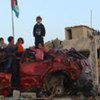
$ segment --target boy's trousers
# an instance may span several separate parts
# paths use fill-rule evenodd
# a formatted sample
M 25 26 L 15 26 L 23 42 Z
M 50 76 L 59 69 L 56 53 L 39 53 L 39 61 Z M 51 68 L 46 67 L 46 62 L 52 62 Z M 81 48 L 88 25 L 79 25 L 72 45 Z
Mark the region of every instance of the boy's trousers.
M 35 47 L 38 47 L 39 43 L 43 45 L 41 46 L 44 46 L 44 39 L 41 35 L 41 37 L 35 37 Z

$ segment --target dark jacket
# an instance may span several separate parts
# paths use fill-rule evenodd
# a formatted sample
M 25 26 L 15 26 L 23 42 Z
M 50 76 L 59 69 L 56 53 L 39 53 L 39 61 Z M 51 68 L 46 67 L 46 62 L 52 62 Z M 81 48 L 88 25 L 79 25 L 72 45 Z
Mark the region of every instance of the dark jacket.
M 33 29 L 33 35 L 34 37 L 38 37 L 45 36 L 46 33 L 45 28 L 43 24 L 37 25 L 39 24 L 36 24 Z
M 16 45 L 8 44 L 8 47 L 7 45 L 6 50 L 9 56 L 16 56 L 17 46 Z

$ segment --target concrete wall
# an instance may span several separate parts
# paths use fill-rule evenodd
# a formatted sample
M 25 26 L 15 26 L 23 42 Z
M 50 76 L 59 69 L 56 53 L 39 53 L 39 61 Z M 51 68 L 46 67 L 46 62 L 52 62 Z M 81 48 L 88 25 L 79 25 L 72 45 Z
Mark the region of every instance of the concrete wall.
M 95 84 L 99 84 L 100 72 L 100 58 L 98 61 L 97 54 L 97 49 L 100 48 L 100 35 L 98 36 L 93 36 L 92 34 L 94 30 L 95 32 L 95 30 L 86 26 L 74 26 L 76 27 L 71 27 L 65 28 L 65 40 L 63 42 L 63 48 L 68 48 L 66 49 L 74 48 L 79 51 L 82 51 L 80 50 L 84 51 L 86 50 L 90 51 L 90 55 L 89 59 L 91 64 L 92 72 L 93 80 Z M 68 31 L 66 31 L 70 29 L 72 33 L 72 39 L 69 39 L 68 36 Z
M 72 33 L 72 39 L 77 39 L 84 38 L 88 38 L 88 33 L 92 33 L 93 31 L 94 30 L 85 26 L 80 26 L 78 27 L 71 27 L 65 28 L 65 40 L 70 40 L 68 34 L 68 30 L 70 29 Z
M 78 27 L 80 28 L 72 28 L 72 35 L 73 39 L 78 39 L 85 36 L 84 35 L 83 33 L 85 33 L 83 31 L 83 27 Z
M 83 32 L 84 38 L 88 38 L 88 34 L 91 33 L 93 33 L 93 30 L 89 28 L 83 27 Z

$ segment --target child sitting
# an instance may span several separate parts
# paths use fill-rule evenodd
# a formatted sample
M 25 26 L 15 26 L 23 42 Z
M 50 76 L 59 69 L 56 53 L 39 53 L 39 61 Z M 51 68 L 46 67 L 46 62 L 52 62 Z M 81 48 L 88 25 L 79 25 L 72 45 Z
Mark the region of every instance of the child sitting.
M 44 48 L 40 42 L 37 48 L 32 48 L 30 49 L 36 52 L 35 56 L 36 60 L 44 60 L 45 54 L 46 52 L 47 54 L 47 49 L 46 51 L 45 46 Z

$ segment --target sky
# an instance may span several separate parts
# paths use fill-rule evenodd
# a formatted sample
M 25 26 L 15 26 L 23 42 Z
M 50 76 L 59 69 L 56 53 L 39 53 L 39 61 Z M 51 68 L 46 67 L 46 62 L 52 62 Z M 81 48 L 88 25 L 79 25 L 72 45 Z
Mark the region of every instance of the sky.
M 34 39 L 32 31 L 33 31 L 33 27 L 36 22 L 35 23 L 36 16 L 41 16 L 43 19 L 43 24 L 45 25 L 46 29 L 46 33 L 45 42 L 57 38 L 64 40 L 65 36 L 65 33 L 64 28 L 66 27 L 78 25 L 86 25 L 90 26 L 90 15 L 91 9 L 93 13 L 92 17 L 93 17 L 92 23 L 93 21 L 93 25 L 92 27 L 98 30 L 100 30 L 100 0 L 18 0 L 19 10 L 20 8 L 20 13 L 19 18 L 16 18 L 14 14 L 14 18 L 15 34 L 15 43 L 18 37 L 23 37 L 25 42 L 24 46 L 27 47 L 34 45 Z M 6 40 L 4 41 L 7 42 L 7 38 L 12 35 L 12 31 L 11 12 L 11 0 L 0 0 L 0 37 L 2 37 Z

